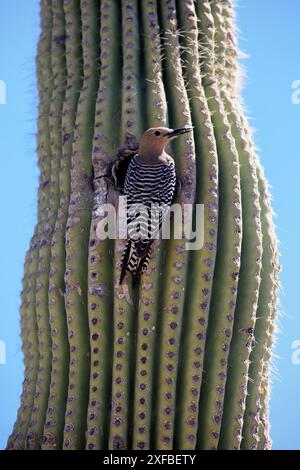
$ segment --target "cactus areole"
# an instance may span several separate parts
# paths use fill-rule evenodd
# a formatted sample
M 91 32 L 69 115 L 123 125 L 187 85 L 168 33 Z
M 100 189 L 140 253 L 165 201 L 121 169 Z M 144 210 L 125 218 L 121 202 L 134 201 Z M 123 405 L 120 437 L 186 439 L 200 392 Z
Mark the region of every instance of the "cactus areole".
M 38 195 L 38 218 L 26 257 L 21 300 L 21 329 L 25 371 L 20 407 L 7 445 L 7 449 L 191 449 L 270 449 L 269 420 L 270 360 L 275 327 L 278 281 L 278 251 L 268 187 L 239 98 L 238 53 L 232 0 L 41 0 L 41 29 L 36 60 L 39 95 L 37 150 L 40 175 Z M 147 267 L 133 286 L 130 271 L 119 283 L 126 238 L 99 237 L 105 204 L 118 207 L 128 167 L 138 148 L 140 139 L 147 128 L 191 129 L 168 144 L 167 151 L 175 161 L 176 174 L 181 183 L 176 198 L 177 208 L 192 206 L 195 215 L 201 204 L 203 223 L 201 249 L 187 249 L 187 237 L 157 238 L 153 243 Z

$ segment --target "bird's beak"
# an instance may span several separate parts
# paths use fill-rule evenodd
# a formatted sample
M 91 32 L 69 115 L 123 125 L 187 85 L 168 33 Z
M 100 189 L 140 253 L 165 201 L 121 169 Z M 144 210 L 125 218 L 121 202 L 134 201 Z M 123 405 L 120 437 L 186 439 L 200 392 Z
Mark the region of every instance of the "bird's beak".
M 184 134 L 193 130 L 193 127 L 189 126 L 184 126 L 186 127 L 178 128 L 177 128 L 173 130 L 167 134 L 167 137 L 170 138 L 176 137 L 182 134 Z

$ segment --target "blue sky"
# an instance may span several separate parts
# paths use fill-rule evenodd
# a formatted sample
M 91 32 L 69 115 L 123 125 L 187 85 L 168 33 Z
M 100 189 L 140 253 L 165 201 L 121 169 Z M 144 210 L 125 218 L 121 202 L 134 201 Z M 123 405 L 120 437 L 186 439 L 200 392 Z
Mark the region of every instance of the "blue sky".
M 244 90 L 244 96 L 252 126 L 256 129 L 255 136 L 265 170 L 272 187 L 278 235 L 280 239 L 283 270 L 281 276 L 281 312 L 276 350 L 276 362 L 277 371 L 274 376 L 271 406 L 271 416 L 273 449 L 300 449 L 299 416 L 300 365 L 292 362 L 292 343 L 300 338 L 299 292 L 300 264 L 299 250 L 300 230 L 299 212 L 300 190 L 299 178 L 300 170 L 299 140 L 300 104 L 292 103 L 292 82 L 300 80 L 299 35 L 300 1 L 293 0 L 239 0 L 237 10 L 241 49 L 250 56 L 244 61 L 247 71 Z M 0 4 L 0 45 L 1 51 L 0 78 L 6 85 L 6 104 L 0 104 L 0 132 L 1 178 L 0 190 L 1 220 L 0 244 L 1 248 L 0 281 L 0 340 L 6 343 L 6 365 L 0 364 L 0 449 L 4 446 L 15 419 L 21 388 L 23 366 L 20 346 L 18 309 L 24 258 L 36 218 L 36 193 L 38 182 L 38 172 L 36 167 L 35 140 L 37 95 L 34 68 L 35 49 L 38 36 L 38 0 L 11 0 Z

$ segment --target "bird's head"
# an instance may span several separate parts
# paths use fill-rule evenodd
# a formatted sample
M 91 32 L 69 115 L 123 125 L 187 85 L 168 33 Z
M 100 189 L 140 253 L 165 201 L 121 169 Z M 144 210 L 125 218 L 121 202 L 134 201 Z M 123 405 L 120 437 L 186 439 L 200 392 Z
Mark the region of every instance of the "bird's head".
M 165 147 L 173 138 L 177 137 L 182 134 L 192 131 L 193 128 L 189 126 L 185 126 L 185 127 L 174 129 L 163 127 L 158 127 L 150 128 L 142 135 L 139 146 L 139 155 L 144 161 L 148 161 L 150 163 L 159 157 L 163 152 Z

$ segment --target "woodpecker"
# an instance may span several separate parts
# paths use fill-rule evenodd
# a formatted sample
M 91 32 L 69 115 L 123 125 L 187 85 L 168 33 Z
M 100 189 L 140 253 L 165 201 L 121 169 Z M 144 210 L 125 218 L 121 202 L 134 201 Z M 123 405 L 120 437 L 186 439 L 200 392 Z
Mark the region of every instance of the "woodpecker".
M 165 146 L 174 138 L 180 135 L 191 131 L 192 127 L 185 126 L 181 128 L 171 129 L 164 127 L 149 128 L 142 136 L 139 145 L 138 151 L 132 158 L 126 173 L 124 187 L 124 194 L 127 198 L 127 226 L 128 240 L 121 261 L 121 273 L 119 282 L 121 286 L 127 271 L 131 272 L 134 283 L 146 268 L 150 254 L 151 246 L 173 201 L 176 184 L 176 173 L 174 159 L 165 151 Z

